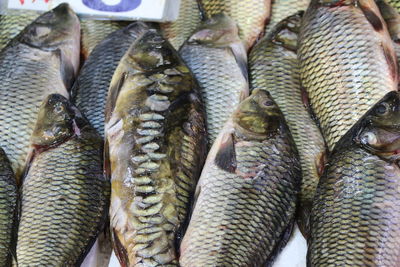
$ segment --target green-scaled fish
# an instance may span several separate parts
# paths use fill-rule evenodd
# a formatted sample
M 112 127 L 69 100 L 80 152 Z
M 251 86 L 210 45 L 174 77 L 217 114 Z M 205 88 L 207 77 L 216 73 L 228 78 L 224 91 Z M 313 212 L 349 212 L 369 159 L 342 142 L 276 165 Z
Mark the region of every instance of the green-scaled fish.
M 73 98 L 77 106 L 84 114 L 101 136 L 104 136 L 104 112 L 108 89 L 114 72 L 121 59 L 137 36 L 148 29 L 147 25 L 142 22 L 134 22 L 124 28 L 114 32 L 109 35 L 96 46 L 83 66 L 77 79 L 73 87 L 72 92 Z
M 124 21 L 94 20 L 87 19 L 81 21 L 81 25 L 82 35 L 81 39 L 82 49 L 82 53 L 85 58 L 87 58 L 96 46 L 100 42 L 113 32 L 118 30 L 128 25 L 128 22 Z
M 181 0 L 181 2 L 178 19 L 174 22 L 162 23 L 160 25 L 162 32 L 165 38 L 172 44 L 175 49 L 179 49 L 184 42 L 192 33 L 197 27 L 200 23 L 201 19 L 201 15 L 198 4 L 199 5 L 197 0 Z
M 269 21 L 265 29 L 266 34 L 267 33 L 277 24 L 282 20 L 289 16 L 290 16 L 300 11 L 302 11 L 306 10 L 310 2 L 310 0 L 272 0 L 271 7 L 271 16 Z
M 111 197 L 110 218 L 115 252 L 122 266 L 178 266 L 177 243 L 185 225 L 195 186 L 205 159 L 206 147 L 206 138 L 204 112 L 196 83 L 189 70 L 169 43 L 155 29 L 150 29 L 135 41 L 121 61 L 115 72 L 110 87 L 107 104 L 106 125 L 106 150 L 109 154 L 112 189 Z
M 36 19 L 40 15 L 34 11 L 25 10 L 18 13 L 18 15 L 14 14 L 6 15 L 0 15 L 0 52 L 8 43 L 8 42 L 21 32 L 25 27 Z
M 219 13 L 203 23 L 181 48 L 179 52 L 182 58 L 192 71 L 200 86 L 201 93 L 205 104 L 207 115 L 207 124 L 209 145 L 211 146 L 226 121 L 237 106 L 239 102 L 248 96 L 247 65 L 247 55 L 243 45 L 238 36 L 238 31 L 234 21 L 225 15 Z
M 400 12 L 400 0 L 387 0 L 387 2 L 399 12 Z
M 4 151 L 0 147 L 0 266 L 10 266 L 12 258 L 15 254 L 15 243 L 14 236 L 16 232 L 17 198 L 17 190 L 16 181 L 12 170 L 11 165 Z
M 195 205 L 188 228 L 183 239 L 180 250 L 180 267 L 206 266 L 263 266 L 271 261 L 275 255 L 286 242 L 289 237 L 292 228 L 301 179 L 300 166 L 296 149 L 283 115 L 268 93 L 263 90 L 255 90 L 251 95 L 241 103 L 220 134 L 209 153 L 196 190 Z
M 199 0 L 203 12 L 205 17 L 209 18 L 215 14 L 224 13 L 230 16 L 238 25 L 240 37 L 243 41 L 245 43 L 246 49 L 250 49 L 259 37 L 263 35 L 265 26 L 270 16 L 271 0 L 254 0 L 250 1 L 236 0 Z
M 400 96 L 398 92 L 390 92 L 375 106 L 341 139 L 330 157 L 326 170 L 320 181 L 312 209 L 311 222 L 311 237 L 308 250 L 308 266 L 378 266 L 395 267 L 400 266 L 400 209 L 400 169 L 399 162 L 400 140 Z
M 304 15 L 299 36 L 299 47 L 298 54 L 300 62 L 301 82 L 309 96 L 311 105 L 320 123 L 322 132 L 330 151 L 338 141 L 364 114 L 388 92 L 397 90 L 398 77 L 397 70 L 397 60 L 391 39 L 384 22 L 374 1 L 370 0 L 349 0 L 345 1 L 337 0 L 312 0 L 310 6 Z
M 12 164 L 13 169 L 18 179 L 21 175 L 29 148 L 29 139 L 34 127 L 39 107 L 46 96 L 52 93 L 58 93 L 67 97 L 70 88 L 79 67 L 79 59 L 80 25 L 77 17 L 67 4 L 62 4 L 54 9 L 43 14 L 30 24 L 0 52 L 0 100 L 2 104 L 0 110 L 0 146 L 4 149 Z
M 77 109 L 64 97 L 58 94 L 51 94 L 44 101 L 39 111 L 35 128 L 31 137 L 31 155 L 21 192 L 21 206 L 17 245 L 17 263 L 19 267 L 34 266 L 78 266 L 81 262 L 93 243 L 103 224 L 107 213 L 110 193 L 110 185 L 103 172 L 103 140 Z
M 324 140 L 317 125 L 311 117 L 304 99 L 308 99 L 301 90 L 299 74 L 299 64 L 297 58 L 297 35 L 300 27 L 301 19 L 301 12 L 285 19 L 272 29 L 272 32 L 257 43 L 252 50 L 249 57 L 250 81 L 250 89 L 256 89 L 267 90 L 272 96 L 278 105 L 284 115 L 298 150 L 299 154 L 302 172 L 302 182 L 300 195 L 301 213 L 300 227 L 303 233 L 306 233 L 308 215 L 310 211 L 313 197 L 325 164 L 325 147 Z

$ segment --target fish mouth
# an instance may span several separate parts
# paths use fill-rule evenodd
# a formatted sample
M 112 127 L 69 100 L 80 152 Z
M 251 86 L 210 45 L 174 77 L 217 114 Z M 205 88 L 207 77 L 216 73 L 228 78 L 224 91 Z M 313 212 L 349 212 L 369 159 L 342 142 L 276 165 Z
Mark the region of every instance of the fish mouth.
M 356 138 L 356 142 L 360 144 L 367 150 L 379 156 L 387 159 L 396 160 L 400 159 L 400 133 L 396 126 L 395 128 L 386 129 L 382 128 L 374 131 L 369 131 L 363 132 Z

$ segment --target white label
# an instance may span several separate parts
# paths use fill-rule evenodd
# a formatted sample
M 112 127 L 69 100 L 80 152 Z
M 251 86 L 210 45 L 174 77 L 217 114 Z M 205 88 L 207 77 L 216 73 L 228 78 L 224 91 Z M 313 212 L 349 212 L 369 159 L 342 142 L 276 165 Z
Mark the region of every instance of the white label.
M 178 17 L 180 0 L 8 0 L 8 9 L 27 9 L 43 11 L 49 10 L 61 3 L 68 3 L 77 14 L 87 16 L 92 16 L 97 18 L 106 19 L 146 20 L 155 21 L 170 21 L 174 20 Z

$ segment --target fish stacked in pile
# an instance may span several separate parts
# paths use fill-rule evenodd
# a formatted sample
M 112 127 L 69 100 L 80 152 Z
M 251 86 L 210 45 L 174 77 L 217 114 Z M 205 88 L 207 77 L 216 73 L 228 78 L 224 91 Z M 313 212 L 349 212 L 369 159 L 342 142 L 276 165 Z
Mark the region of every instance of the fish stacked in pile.
M 400 95 L 398 91 L 399 75 L 396 52 L 400 55 L 400 2 L 379 0 L 311 0 L 293 1 L 183 0 L 179 17 L 175 22 L 156 24 L 140 22 L 80 21 L 66 3 L 44 14 L 28 13 L 18 17 L 6 15 L 0 17 L 0 101 L 0 266 L 80 266 L 84 260 L 94 266 L 108 266 L 112 246 L 121 266 L 149 267 L 154 266 L 206 267 L 211 266 L 271 266 L 291 235 L 296 224 L 308 242 L 307 266 L 400 266 L 400 164 Z

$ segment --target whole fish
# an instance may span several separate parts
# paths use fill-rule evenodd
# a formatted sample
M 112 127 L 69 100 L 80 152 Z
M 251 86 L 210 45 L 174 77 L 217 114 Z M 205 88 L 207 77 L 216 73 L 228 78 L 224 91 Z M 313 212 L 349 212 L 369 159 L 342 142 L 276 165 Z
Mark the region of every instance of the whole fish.
M 301 89 L 299 73 L 300 73 L 299 63 L 297 59 L 297 37 L 301 22 L 301 12 L 291 16 L 280 22 L 277 26 L 273 28 L 271 34 L 265 37 L 256 44 L 252 50 L 249 57 L 249 62 L 251 89 L 256 89 L 267 90 L 275 100 L 284 115 L 291 133 L 298 149 L 302 172 L 302 182 L 300 194 L 301 213 L 300 227 L 303 233 L 306 234 L 307 224 L 312 201 L 318 184 L 319 178 L 322 173 L 325 163 L 325 147 L 324 140 L 317 125 L 311 117 L 307 107 L 303 100 L 308 98 Z
M 11 260 L 11 256 L 15 254 L 15 240 L 13 240 L 14 234 L 15 234 L 17 201 L 17 188 L 15 178 L 12 170 L 11 165 L 4 151 L 0 147 L 0 266 L 10 266 Z
M 45 99 L 40 109 L 34 131 L 31 138 L 32 151 L 30 161 L 21 191 L 21 210 L 17 246 L 17 262 L 19 267 L 30 266 L 79 266 L 85 255 L 93 244 L 107 213 L 110 193 L 110 185 L 103 173 L 103 143 L 102 139 L 83 117 L 77 109 L 64 97 L 58 94 L 52 94 Z
M 19 12 L 18 15 L 14 14 L 6 15 L 0 15 L 0 52 L 8 43 L 8 42 L 21 32 L 25 27 L 36 19 L 40 15 L 34 11 L 24 10 L 23 12 Z
M 77 17 L 67 4 L 62 4 L 54 9 L 42 15 L 29 25 L 0 52 L 0 99 L 2 103 L 0 111 L 0 145 L 5 151 L 10 160 L 17 179 L 21 176 L 29 148 L 29 139 L 34 127 L 39 106 L 45 97 L 52 93 L 58 93 L 67 97 L 69 89 L 77 72 L 79 65 L 79 50 L 80 30 L 79 21 Z
M 281 112 L 268 93 L 263 90 L 255 90 L 251 95 L 241 103 L 225 126 L 209 153 L 196 190 L 195 205 L 191 219 L 181 245 L 180 267 L 204 266 L 262 266 L 271 261 L 280 248 L 288 240 L 292 228 L 301 178 L 297 152 L 291 136 Z
M 244 41 L 247 49 L 251 48 L 258 38 L 262 36 L 264 31 L 265 25 L 270 16 L 271 0 L 255 0 L 251 1 L 235 0 L 199 0 L 204 14 L 207 18 L 220 13 L 224 13 L 230 16 L 238 25 L 240 38 Z
M 108 89 L 114 72 L 119 62 L 127 50 L 136 38 L 143 32 L 147 30 L 147 25 L 142 22 L 134 22 L 126 27 L 110 34 L 96 46 L 83 66 L 72 90 L 72 94 L 76 105 L 80 109 L 100 135 L 104 137 L 104 112 Z
M 113 32 L 118 30 L 128 25 L 128 22 L 124 21 L 96 20 L 92 20 L 89 19 L 81 21 L 82 36 L 81 44 L 82 42 L 82 53 L 85 58 L 87 58 L 96 46 L 100 42 Z
M 388 92 L 397 90 L 398 77 L 397 70 L 397 61 L 392 42 L 384 22 L 374 1 L 370 0 L 350 1 L 324 0 L 312 0 L 310 6 L 304 16 L 299 36 L 299 48 L 298 53 L 301 69 L 301 82 L 309 96 L 311 105 L 320 123 L 322 133 L 331 152 L 337 141 L 376 103 Z
M 179 243 L 179 237 L 186 221 L 196 183 L 205 158 L 206 146 L 206 137 L 204 113 L 196 82 L 189 71 L 170 44 L 154 29 L 150 29 L 135 41 L 121 61 L 115 72 L 111 84 L 107 103 L 106 126 L 106 148 L 109 154 L 112 189 L 111 198 L 110 216 L 115 252 L 122 266 L 177 266 L 178 262 L 175 243 Z
M 400 211 L 398 207 L 400 203 L 400 168 L 399 164 L 400 138 L 400 96 L 398 92 L 390 92 L 357 124 L 342 138 L 331 155 L 325 172 L 320 181 L 312 209 L 311 222 L 311 237 L 309 241 L 308 266 L 390 266 L 395 267 L 400 265 Z
M 232 19 L 225 15 L 219 14 L 211 18 L 203 23 L 181 48 L 179 52 L 182 58 L 191 70 L 199 83 L 202 96 L 205 104 L 207 115 L 207 124 L 209 145 L 212 144 L 230 115 L 235 109 L 239 102 L 248 96 L 247 65 L 247 57 L 246 52 L 238 36 L 238 31 L 236 26 Z
M 181 3 L 179 12 L 179 16 L 177 20 L 173 22 L 163 23 L 160 24 L 161 29 L 164 36 L 172 45 L 175 49 L 179 49 L 184 42 L 194 31 L 200 23 L 201 19 L 201 15 L 198 4 L 199 5 L 197 0 L 181 0 Z
M 290 16 L 300 11 L 302 11 L 306 10 L 310 2 L 310 0 L 272 0 L 271 9 L 271 16 L 269 21 L 265 29 L 266 33 L 270 32 L 274 27 L 277 24 L 282 20 L 289 16 Z

